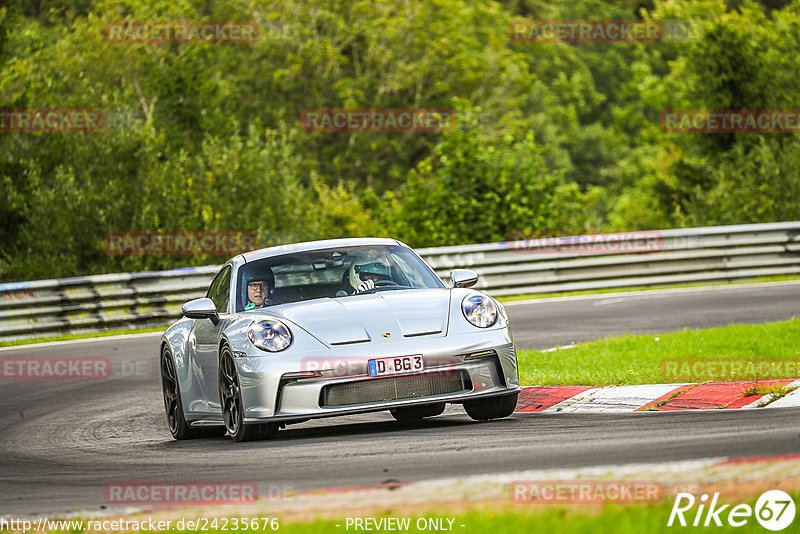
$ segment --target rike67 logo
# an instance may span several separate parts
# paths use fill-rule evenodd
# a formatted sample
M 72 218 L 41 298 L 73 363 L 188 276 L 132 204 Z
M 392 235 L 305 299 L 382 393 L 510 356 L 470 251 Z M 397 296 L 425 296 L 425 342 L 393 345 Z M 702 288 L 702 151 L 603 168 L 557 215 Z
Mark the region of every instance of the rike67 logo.
M 739 504 L 732 507 L 730 504 L 718 505 L 719 493 L 714 493 L 710 503 L 708 494 L 702 494 L 698 501 L 691 493 L 678 493 L 666 526 L 692 526 L 696 527 L 721 526 L 726 523 L 732 527 L 740 527 L 745 525 L 754 517 L 761 526 L 772 531 L 780 531 L 791 525 L 795 517 L 796 511 L 795 504 L 791 496 L 780 490 L 771 490 L 762 494 L 758 499 L 754 507 L 747 504 Z M 698 508 L 693 512 L 696 503 Z

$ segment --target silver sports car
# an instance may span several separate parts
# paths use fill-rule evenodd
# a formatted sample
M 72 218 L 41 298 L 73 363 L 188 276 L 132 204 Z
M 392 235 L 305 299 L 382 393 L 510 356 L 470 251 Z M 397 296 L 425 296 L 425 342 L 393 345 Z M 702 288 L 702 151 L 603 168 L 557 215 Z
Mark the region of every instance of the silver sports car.
M 387 410 L 399 421 L 411 421 L 442 414 L 446 403 L 462 404 L 469 416 L 478 421 L 504 417 L 514 412 L 519 391 L 515 350 L 505 309 L 494 298 L 468 288 L 478 282 L 476 272 L 459 269 L 450 272 L 454 287 L 448 288 L 435 273 L 409 246 L 392 239 L 363 238 L 320 241 L 268 248 L 239 255 L 227 262 L 212 281 L 206 296 L 186 303 L 182 309 L 183 317 L 164 332 L 160 345 L 160 366 L 168 427 L 176 440 L 227 433 L 237 442 L 274 437 L 282 426 L 315 418 Z

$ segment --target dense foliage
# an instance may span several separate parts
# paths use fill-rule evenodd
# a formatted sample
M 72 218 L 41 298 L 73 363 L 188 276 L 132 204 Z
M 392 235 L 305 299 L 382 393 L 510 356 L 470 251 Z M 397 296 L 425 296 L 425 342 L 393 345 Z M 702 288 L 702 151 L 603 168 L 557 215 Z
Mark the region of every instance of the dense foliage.
M 797 109 L 800 68 L 800 1 L 717 0 L 321 0 L 15 0 L 0 9 L 0 109 L 79 108 L 104 109 L 120 116 L 118 123 L 90 132 L 0 132 L 0 280 L 20 280 L 222 262 L 221 256 L 113 256 L 103 249 L 103 235 L 121 231 L 258 231 L 260 245 L 324 238 L 369 235 L 394 236 L 418 247 L 504 240 L 515 234 L 548 231 L 612 231 L 800 219 L 800 136 L 786 133 L 691 134 L 663 132 L 659 115 L 668 109 Z M 689 21 L 684 38 L 658 43 L 525 43 L 509 39 L 509 23 L 521 19 L 640 19 Z M 456 109 L 462 112 L 455 128 L 441 132 L 308 132 L 300 126 L 301 111 L 322 108 Z M 110 42 L 103 30 L 108 22 L 129 20 L 255 20 L 260 34 L 253 44 L 147 44 Z

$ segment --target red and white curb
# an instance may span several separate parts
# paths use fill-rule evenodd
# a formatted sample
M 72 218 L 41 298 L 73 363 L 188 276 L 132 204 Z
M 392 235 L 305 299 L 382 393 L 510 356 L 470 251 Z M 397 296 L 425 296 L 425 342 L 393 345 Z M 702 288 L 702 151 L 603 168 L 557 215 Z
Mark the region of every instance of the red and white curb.
M 767 407 L 800 407 L 800 380 L 782 379 L 751 382 L 683 383 L 596 387 L 586 386 L 543 386 L 523 387 L 519 396 L 516 412 L 610 412 L 667 411 L 705 409 L 733 409 Z M 776 400 L 772 394 L 744 395 L 752 387 L 767 388 L 777 385 L 792 391 Z

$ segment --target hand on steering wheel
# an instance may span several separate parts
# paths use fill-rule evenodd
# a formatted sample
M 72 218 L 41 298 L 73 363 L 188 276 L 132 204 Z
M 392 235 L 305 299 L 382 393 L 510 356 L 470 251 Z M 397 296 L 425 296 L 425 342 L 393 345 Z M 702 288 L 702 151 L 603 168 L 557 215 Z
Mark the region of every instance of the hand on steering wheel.
M 375 284 L 376 283 L 371 280 L 368 280 L 361 282 L 356 289 L 356 293 L 361 293 L 375 288 Z
M 367 280 L 360 283 L 356 289 L 356 293 L 362 293 L 374 289 L 378 287 L 391 286 L 395 286 L 400 285 L 392 280 L 381 280 L 374 282 L 371 280 Z

